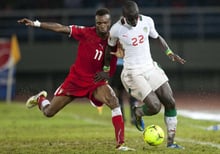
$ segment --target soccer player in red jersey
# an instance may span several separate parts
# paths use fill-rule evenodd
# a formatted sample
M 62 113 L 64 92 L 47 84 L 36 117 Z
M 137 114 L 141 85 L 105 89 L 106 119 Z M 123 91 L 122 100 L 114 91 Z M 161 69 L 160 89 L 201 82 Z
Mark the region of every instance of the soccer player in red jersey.
M 79 26 L 75 25 L 67 26 L 57 23 L 34 21 L 25 18 L 18 20 L 18 23 L 25 24 L 26 26 L 37 27 L 44 29 L 53 31 L 59 33 L 64 33 L 77 40 L 79 43 L 77 55 L 75 62 L 71 67 L 68 75 L 60 86 L 56 91 L 52 100 L 50 102 L 47 98 L 47 91 L 42 91 L 35 95 L 29 98 L 26 103 L 27 108 L 31 108 L 38 105 L 40 110 L 43 112 L 46 117 L 52 117 L 65 106 L 76 98 L 86 97 L 91 100 L 91 102 L 97 106 L 101 106 L 105 104 L 111 109 L 112 115 L 112 122 L 115 129 L 115 135 L 117 144 L 115 149 L 123 151 L 135 150 L 128 147 L 124 146 L 124 123 L 118 100 L 114 92 L 105 79 L 98 82 L 94 80 L 96 73 L 103 70 L 111 74 L 115 71 L 112 68 L 116 68 L 116 62 L 117 58 L 115 57 L 111 64 L 112 64 L 111 69 L 103 67 L 104 63 L 104 56 L 105 48 L 107 44 L 108 33 L 111 25 L 111 19 L 109 10 L 105 8 L 101 8 L 96 11 L 95 19 L 95 23 L 96 23 L 94 27 L 89 27 Z

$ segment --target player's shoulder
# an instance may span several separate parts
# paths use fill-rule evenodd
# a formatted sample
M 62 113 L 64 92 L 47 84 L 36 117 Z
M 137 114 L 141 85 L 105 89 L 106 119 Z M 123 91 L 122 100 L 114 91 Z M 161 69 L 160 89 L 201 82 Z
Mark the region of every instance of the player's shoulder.
M 85 29 L 87 27 L 84 26 L 76 25 L 73 24 L 73 25 L 68 26 L 75 29 Z
M 93 33 L 94 32 L 96 32 L 96 27 L 87 27 L 87 29 L 86 30 Z
M 71 34 L 75 39 L 80 40 L 86 39 L 90 38 L 94 36 L 98 36 L 94 34 L 96 34 L 96 30 L 95 27 L 81 26 L 76 25 L 72 25 L 71 30 L 70 36 Z
M 140 13 L 140 17 L 139 15 L 141 21 L 144 21 L 149 22 L 153 21 L 152 17 L 141 14 Z
M 119 31 L 121 29 L 125 28 L 127 25 L 125 19 L 126 18 L 121 17 L 118 21 L 113 24 L 111 28 L 111 31 Z
M 96 29 L 93 25 L 93 27 L 86 27 L 84 26 L 83 30 L 88 32 L 92 32 L 96 31 Z
M 93 27 L 84 26 L 76 25 L 72 25 L 69 27 L 73 27 L 73 28 L 85 31 L 94 31 L 95 29 L 94 25 Z

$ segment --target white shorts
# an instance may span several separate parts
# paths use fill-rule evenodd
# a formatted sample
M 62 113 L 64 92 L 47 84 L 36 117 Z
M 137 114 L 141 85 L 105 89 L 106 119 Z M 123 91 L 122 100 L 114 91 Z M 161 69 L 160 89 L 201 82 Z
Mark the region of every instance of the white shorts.
M 158 89 L 161 85 L 168 81 L 168 78 L 163 70 L 158 66 L 156 62 L 154 62 L 152 67 L 148 69 L 147 68 L 143 68 L 129 69 L 124 68 L 121 74 L 121 77 L 122 83 L 124 86 L 125 90 L 129 93 L 134 97 L 139 100 L 143 101 L 146 96 L 152 91 L 154 91 Z

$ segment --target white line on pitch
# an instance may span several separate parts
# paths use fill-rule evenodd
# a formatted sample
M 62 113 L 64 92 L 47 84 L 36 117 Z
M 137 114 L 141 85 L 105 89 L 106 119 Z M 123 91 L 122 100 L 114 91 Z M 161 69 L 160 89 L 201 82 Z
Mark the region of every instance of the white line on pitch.
M 220 144 L 218 144 L 210 142 L 204 142 L 190 139 L 176 138 L 175 138 L 177 141 L 190 143 L 195 144 L 203 145 L 208 146 L 215 147 L 219 149 L 220 149 Z M 79 119 L 92 124 L 106 125 L 110 125 L 109 124 L 108 122 L 103 122 L 99 121 L 89 118 L 83 118 L 79 116 L 74 114 L 73 116 L 75 119 Z M 132 128 L 126 127 L 125 128 L 126 131 L 134 132 L 138 132 L 136 128 Z
M 215 147 L 219 149 L 220 149 L 220 144 L 216 144 L 211 142 L 204 142 L 190 139 L 176 138 L 177 141 L 190 143 L 203 145 Z

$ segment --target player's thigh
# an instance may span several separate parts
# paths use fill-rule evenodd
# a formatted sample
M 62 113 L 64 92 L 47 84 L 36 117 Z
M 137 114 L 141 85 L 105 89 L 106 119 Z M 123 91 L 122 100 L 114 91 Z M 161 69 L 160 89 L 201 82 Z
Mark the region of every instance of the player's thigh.
M 143 101 L 147 106 L 147 107 L 146 111 L 147 110 L 146 114 L 148 115 L 152 115 L 156 114 L 160 111 L 161 107 L 161 103 L 159 99 L 154 91 L 151 91 L 145 98 Z
M 154 63 L 154 67 L 151 71 L 148 76 L 148 81 L 150 85 L 153 90 L 154 91 L 155 91 L 161 86 L 168 81 L 168 78 L 165 73 L 157 64 L 158 63 Z
M 127 92 L 137 99 L 143 101 L 146 96 L 152 91 L 152 89 L 145 74 L 143 73 L 130 72 L 125 70 L 125 71 L 123 70 L 121 77 L 122 82 Z
M 115 109 L 114 108 L 119 106 L 117 97 L 116 97 L 115 93 L 111 87 L 107 84 L 105 85 L 99 86 L 93 93 L 94 98 L 99 101 L 105 104 L 111 108 L 111 109 Z
M 51 101 L 49 106 L 46 108 L 45 107 L 44 113 L 49 116 L 52 116 L 62 109 L 63 107 L 70 103 L 73 99 L 72 97 L 68 96 L 54 96 Z

